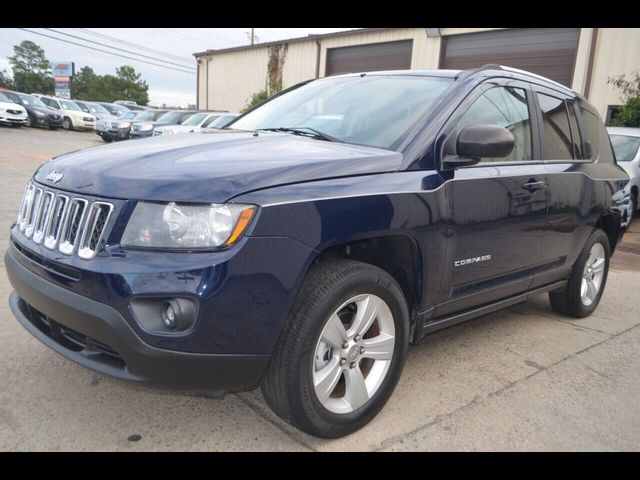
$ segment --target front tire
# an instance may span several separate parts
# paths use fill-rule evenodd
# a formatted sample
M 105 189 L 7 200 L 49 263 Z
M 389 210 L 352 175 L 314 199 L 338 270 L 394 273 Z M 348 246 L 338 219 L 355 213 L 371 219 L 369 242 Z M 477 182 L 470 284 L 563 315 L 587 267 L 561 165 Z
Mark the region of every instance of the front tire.
M 264 397 L 276 414 L 294 426 L 309 434 L 326 438 L 336 438 L 356 431 L 374 418 L 390 397 L 400 376 L 407 354 L 409 339 L 409 317 L 407 304 L 400 286 L 387 272 L 369 264 L 348 260 L 334 260 L 321 263 L 312 268 L 304 282 L 288 317 L 261 386 Z
M 73 128 L 73 124 L 70 118 L 66 117 L 64 117 L 62 124 L 63 129 L 68 130 L 72 130 Z
M 609 266 L 610 250 L 609 240 L 604 231 L 598 229 L 593 232 L 573 267 L 572 273 L 564 290 L 549 292 L 549 298 L 552 308 L 559 313 L 577 318 L 582 318 L 588 316 L 597 308 L 606 284 Z
M 32 115 L 30 114 L 29 113 L 27 120 L 27 126 L 33 128 L 35 127 L 35 121 Z

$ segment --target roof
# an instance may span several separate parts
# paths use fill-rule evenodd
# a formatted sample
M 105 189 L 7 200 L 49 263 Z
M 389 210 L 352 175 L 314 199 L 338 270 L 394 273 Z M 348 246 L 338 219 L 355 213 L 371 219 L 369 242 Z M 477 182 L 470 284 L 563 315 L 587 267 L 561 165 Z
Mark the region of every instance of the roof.
M 624 127 L 607 127 L 607 133 L 615 135 L 624 135 L 629 136 L 640 137 L 640 128 Z
M 386 30 L 389 28 L 360 28 L 345 31 L 322 34 L 310 34 L 307 36 L 262 43 L 258 43 L 251 45 L 245 45 L 220 49 L 210 49 L 203 52 L 197 52 L 193 54 L 196 58 L 207 55 L 252 49 L 257 48 L 266 47 L 274 45 L 279 45 L 287 43 L 292 43 L 336 37 L 347 35 Z

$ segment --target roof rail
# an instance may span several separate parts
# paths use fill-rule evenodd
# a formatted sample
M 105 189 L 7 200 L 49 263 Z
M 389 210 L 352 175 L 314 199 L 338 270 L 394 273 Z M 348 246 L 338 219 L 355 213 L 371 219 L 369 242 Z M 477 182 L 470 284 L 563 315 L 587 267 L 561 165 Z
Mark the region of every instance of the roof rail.
M 466 77 L 478 72 L 485 70 L 503 70 L 503 66 L 496 64 L 486 64 L 479 67 L 460 71 L 454 78 L 456 80 Z
M 456 75 L 455 80 L 461 79 L 484 70 L 501 70 L 526 75 L 552 84 L 566 91 L 568 91 L 574 94 L 579 95 L 579 94 L 570 88 L 555 81 L 532 72 L 512 67 L 496 64 L 486 64 L 477 68 L 464 70 Z

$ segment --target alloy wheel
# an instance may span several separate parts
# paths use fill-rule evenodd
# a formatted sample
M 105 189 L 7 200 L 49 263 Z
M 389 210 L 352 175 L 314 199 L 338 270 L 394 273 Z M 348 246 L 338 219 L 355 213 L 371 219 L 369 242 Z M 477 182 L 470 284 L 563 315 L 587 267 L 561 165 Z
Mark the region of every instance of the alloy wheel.
M 580 291 L 582 303 L 588 307 L 596 300 L 602 286 L 602 282 L 604 277 L 606 260 L 605 259 L 605 251 L 603 245 L 599 243 L 595 243 L 592 247 L 590 251 L 583 271 L 581 287 Z
M 395 349 L 395 326 L 393 316 L 389 307 L 381 298 L 370 294 L 356 295 L 342 304 L 328 319 L 317 342 L 313 358 L 312 375 L 315 394 L 322 406 L 332 413 L 341 414 L 351 413 L 366 404 L 379 389 L 389 370 Z

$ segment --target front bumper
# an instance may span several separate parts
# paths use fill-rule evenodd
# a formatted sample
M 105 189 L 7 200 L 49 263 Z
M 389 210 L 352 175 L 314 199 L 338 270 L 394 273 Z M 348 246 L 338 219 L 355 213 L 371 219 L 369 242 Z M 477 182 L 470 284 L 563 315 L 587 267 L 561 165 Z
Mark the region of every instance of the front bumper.
M 27 125 L 27 116 L 15 115 L 10 114 L 6 113 L 2 113 L 0 116 L 0 124 L 23 125 Z
M 62 116 L 58 119 L 54 119 L 50 118 L 47 116 L 41 117 L 37 116 L 33 116 L 35 123 L 35 125 L 41 126 L 56 127 L 62 127 Z
M 263 354 L 210 354 L 174 351 L 153 347 L 142 340 L 115 308 L 86 297 L 48 281 L 27 268 L 16 258 L 21 253 L 10 247 L 5 256 L 5 266 L 10 281 L 15 291 L 10 297 L 10 306 L 17 319 L 30 333 L 47 346 L 74 362 L 101 373 L 124 380 L 188 391 L 237 390 L 255 387 L 259 382 L 271 356 Z
M 124 140 L 129 138 L 129 128 L 125 128 L 119 129 L 109 128 L 111 129 L 105 130 L 96 129 L 96 133 L 104 139 L 105 138 L 113 140 Z
M 153 130 L 143 131 L 137 131 L 131 130 L 130 134 L 130 138 L 144 138 L 151 137 L 153 134 Z

